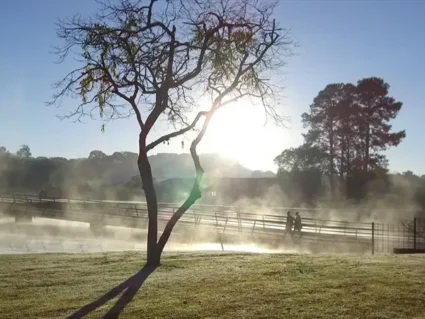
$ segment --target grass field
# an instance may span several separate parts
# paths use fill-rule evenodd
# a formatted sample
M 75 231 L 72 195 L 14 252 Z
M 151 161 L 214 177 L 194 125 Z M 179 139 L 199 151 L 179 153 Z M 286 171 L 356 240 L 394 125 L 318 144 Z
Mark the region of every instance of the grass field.
M 255 317 L 306 318 L 425 318 L 425 258 L 421 256 L 355 256 L 216 254 L 170 254 L 165 255 L 162 265 L 147 279 L 132 301 L 122 313 L 121 318 L 251 318 Z M 92 302 L 138 271 L 143 263 L 141 253 L 109 253 L 89 255 L 71 254 L 20 255 L 0 256 L 0 318 L 64 318 L 88 303 Z M 114 303 L 116 299 L 110 301 L 87 316 L 87 318 L 100 318 Z

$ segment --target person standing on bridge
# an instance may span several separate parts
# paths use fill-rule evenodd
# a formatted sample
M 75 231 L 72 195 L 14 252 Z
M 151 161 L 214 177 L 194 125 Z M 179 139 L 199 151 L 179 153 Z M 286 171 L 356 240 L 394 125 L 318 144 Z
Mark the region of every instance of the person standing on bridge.
M 292 216 L 290 211 L 287 212 L 286 228 L 285 226 L 286 230 L 286 234 L 289 233 L 291 233 L 291 237 L 293 235 L 292 231 L 293 223 L 294 225 L 294 220 L 293 216 Z
M 297 232 L 301 233 L 302 226 L 302 222 L 299 212 L 296 212 L 296 214 L 294 226 L 294 231 L 299 231 Z

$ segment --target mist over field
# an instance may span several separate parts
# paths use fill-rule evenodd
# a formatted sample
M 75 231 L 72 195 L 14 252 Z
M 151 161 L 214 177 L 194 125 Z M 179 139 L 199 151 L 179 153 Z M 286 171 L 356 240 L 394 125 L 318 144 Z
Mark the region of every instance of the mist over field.
M 121 227 L 105 226 L 101 233 L 94 234 L 87 223 L 51 220 L 42 218 L 35 218 L 32 224 L 15 224 L 12 219 L 0 219 L 0 254 L 29 253 L 47 253 L 51 252 L 64 253 L 87 253 L 121 251 L 146 251 L 146 231 Z M 168 244 L 165 251 L 233 252 L 270 253 L 368 253 L 370 249 L 360 245 L 345 243 L 329 243 L 325 245 L 295 238 L 270 236 L 253 236 L 248 233 L 240 234 L 229 232 L 219 232 L 210 228 L 184 229 L 178 228 Z
M 224 162 L 211 163 L 203 185 L 203 197 L 184 216 L 190 221 L 193 214 L 212 214 L 216 211 L 227 211 L 222 215 L 246 214 L 260 221 L 266 216 L 276 216 L 280 223 L 285 223 L 286 211 L 300 211 L 302 218 L 320 220 L 323 225 L 333 222 L 358 222 L 370 225 L 371 221 L 387 223 L 414 218 L 422 208 L 416 197 L 421 186 L 409 175 L 390 175 L 391 187 L 388 192 L 382 193 L 379 183 L 370 183 L 366 197 L 360 201 L 344 198 L 343 194 L 335 196 L 332 200 L 325 194 L 315 197 L 313 201 L 305 202 L 303 191 L 293 181 L 291 190 L 280 177 L 269 172 L 252 172 L 231 162 L 220 174 L 236 174 L 232 177 L 217 177 L 218 167 Z M 14 190 L 10 185 L 32 185 L 32 193 L 37 201 L 37 188 L 46 189 L 51 197 L 92 200 L 91 196 L 99 189 L 98 200 L 104 200 L 110 204 L 126 202 L 129 208 L 145 203 L 138 176 L 133 176 L 128 183 L 111 183 L 111 176 L 117 176 L 133 162 L 136 154 L 119 157 L 117 153 L 110 156 L 95 154 L 86 159 L 61 161 L 68 166 L 52 166 L 44 171 L 36 165 L 54 164 L 58 159 L 38 158 L 1 160 L 3 174 L 21 173 L 21 184 L 11 183 L 5 189 L 7 194 Z M 137 227 L 142 229 L 128 228 L 120 218 L 111 219 L 110 224 L 116 226 L 105 226 L 99 231 L 93 231 L 88 223 L 40 218 L 34 218 L 32 224 L 18 224 L 11 218 L 2 218 L 0 226 L 0 249 L 2 253 L 57 252 L 70 252 L 81 253 L 111 251 L 146 250 L 146 224 Z M 230 230 L 225 231 L 225 217 L 220 217 L 218 228 L 211 227 L 204 219 L 198 228 L 177 226 L 166 249 L 170 251 L 206 251 L 295 252 L 305 253 L 318 252 L 361 252 L 370 249 L 350 244 L 338 244 L 315 245 L 307 240 L 285 240 L 283 228 L 280 235 L 266 236 L 255 236 L 255 230 L 262 228 L 261 223 L 245 222 L 245 233 L 237 235 Z M 184 155 L 162 154 L 153 157 L 154 169 L 162 180 L 157 184 L 160 202 L 172 203 L 176 208 L 189 193 L 192 181 L 189 162 L 185 165 L 175 159 L 190 159 Z M 41 187 L 45 185 L 53 185 L 58 176 L 63 176 L 68 188 Z M 102 208 L 93 210 L 89 206 L 80 213 L 88 216 L 102 213 Z M 78 180 L 94 185 L 86 189 L 72 185 L 72 181 L 78 185 Z M 136 173 L 133 168 L 121 176 L 122 181 Z M 24 170 L 18 165 L 28 165 L 28 169 Z M 166 226 L 161 222 L 159 232 Z M 254 237 L 250 232 L 254 225 Z M 187 173 L 183 170 L 187 164 Z M 71 221 L 73 212 L 69 212 Z M 26 184 L 31 177 L 31 182 Z

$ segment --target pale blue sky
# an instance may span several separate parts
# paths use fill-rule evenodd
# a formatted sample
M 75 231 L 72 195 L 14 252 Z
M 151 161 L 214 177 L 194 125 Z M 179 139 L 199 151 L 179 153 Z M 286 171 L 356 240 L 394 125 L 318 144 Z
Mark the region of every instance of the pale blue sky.
M 293 118 L 288 128 L 262 127 L 263 121 L 255 121 L 255 117 L 241 121 L 238 127 L 241 131 L 233 136 L 221 137 L 230 132 L 232 123 L 219 116 L 213 125 L 212 132 L 217 132 L 221 128 L 220 140 L 209 138 L 203 141 L 202 150 L 206 152 L 223 152 L 238 159 L 241 163 L 253 169 L 273 169 L 273 159 L 283 149 L 301 143 L 300 114 L 306 110 L 319 90 L 333 82 L 354 82 L 363 77 L 376 76 L 384 78 L 391 86 L 391 95 L 405 104 L 394 124 L 395 129 L 406 129 L 407 137 L 400 146 L 388 152 L 392 171 L 412 170 L 420 174 L 425 174 L 425 168 L 422 162 L 425 155 L 422 139 L 422 135 L 425 130 L 423 99 L 425 88 L 425 1 L 280 1 L 278 16 L 281 26 L 291 28 L 294 39 L 300 43 L 297 56 L 292 57 L 281 79 L 286 88 L 284 103 L 287 113 Z M 53 64 L 56 58 L 49 53 L 51 46 L 57 44 L 54 24 L 57 17 L 64 17 L 76 13 L 87 14 L 95 9 L 94 0 L 7 0 L 0 3 L 0 144 L 14 152 L 22 144 L 29 144 L 34 156 L 53 156 L 76 157 L 87 156 L 91 149 L 100 149 L 107 153 L 124 150 L 137 151 L 137 127 L 133 120 L 117 121 L 109 125 L 105 134 L 100 133 L 100 123 L 87 119 L 85 124 L 61 121 L 55 116 L 68 110 L 44 106 L 52 93 L 51 85 L 73 65 L 61 65 Z M 166 147 L 161 146 L 156 152 L 181 152 L 179 140 Z M 250 140 L 243 140 L 242 133 L 246 134 Z M 68 107 L 72 106 L 72 101 L 67 103 Z

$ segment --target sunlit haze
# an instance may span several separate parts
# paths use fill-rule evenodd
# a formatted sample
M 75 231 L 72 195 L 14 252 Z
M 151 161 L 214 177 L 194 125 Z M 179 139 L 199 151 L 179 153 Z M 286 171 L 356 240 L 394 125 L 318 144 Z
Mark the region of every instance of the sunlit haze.
M 425 0 L 372 1 L 334 0 L 2 0 L 0 14 L 0 319 L 17 318 L 326 318 L 425 318 L 424 298 L 425 230 L 424 101 L 425 85 Z
M 403 102 L 403 107 L 393 126 L 395 130 L 407 128 L 407 138 L 396 148 L 388 152 L 391 170 L 400 171 L 410 169 L 419 174 L 425 173 L 422 163 L 424 153 L 423 148 L 417 146 L 422 135 L 424 111 L 422 100 L 425 84 L 425 46 L 422 31 L 425 27 L 425 2 L 415 1 L 369 1 L 280 1 L 277 13 L 281 26 L 291 28 L 293 37 L 300 45 L 296 55 L 288 59 L 288 64 L 278 80 L 285 88 L 284 99 L 280 102 L 291 119 L 286 128 L 277 127 L 271 122 L 264 126 L 264 115 L 261 108 L 256 109 L 242 102 L 219 112 L 212 123 L 209 131 L 199 150 L 208 153 L 216 152 L 235 159 L 250 169 L 275 170 L 273 159 L 285 148 L 298 145 L 302 142 L 300 116 L 308 108 L 316 94 L 329 83 L 342 82 L 354 82 L 361 78 L 372 76 L 383 77 L 391 86 L 390 95 Z M 57 18 L 69 16 L 75 13 L 91 14 L 97 7 L 94 0 L 74 0 L 69 1 L 28 1 L 24 7 L 20 1 L 5 1 L 0 12 L 0 24 L 2 43 L 0 54 L 0 111 L 2 115 L 2 122 L 0 126 L 1 144 L 11 151 L 16 151 L 21 144 L 28 144 L 34 156 L 60 156 L 73 158 L 87 156 L 91 150 L 98 149 L 108 154 L 118 151 L 137 151 L 137 125 L 133 119 L 122 120 L 109 123 L 103 135 L 100 130 L 101 123 L 85 118 L 83 124 L 68 120 L 60 121 L 56 116 L 70 111 L 77 101 L 68 100 L 61 110 L 45 106 L 44 102 L 50 99 L 53 92 L 50 86 L 72 67 L 72 61 L 61 65 L 54 64 L 56 57 L 49 53 L 53 45 L 58 44 L 54 24 Z M 161 145 L 153 152 L 188 152 L 188 147 L 181 149 L 181 139 L 177 139 L 168 145 Z M 154 129 L 157 136 L 167 128 L 161 123 Z

